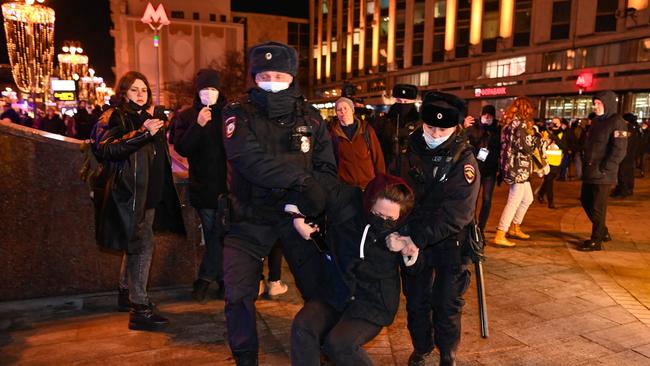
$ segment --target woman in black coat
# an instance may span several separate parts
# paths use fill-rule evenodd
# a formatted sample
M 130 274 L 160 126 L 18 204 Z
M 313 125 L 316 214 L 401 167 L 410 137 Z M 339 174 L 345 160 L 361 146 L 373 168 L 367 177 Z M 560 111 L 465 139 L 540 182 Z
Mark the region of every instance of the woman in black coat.
M 330 248 L 325 255 L 325 267 L 331 278 L 324 286 L 322 299 L 308 301 L 295 317 L 292 327 L 292 365 L 320 365 L 321 348 L 330 361 L 337 365 L 374 365 L 362 346 L 378 335 L 382 328 L 392 323 L 399 305 L 400 291 L 399 267 L 403 259 L 408 267 L 417 261 L 417 254 L 412 258 L 403 258 L 400 253 L 391 252 L 387 247 L 385 239 L 404 219 L 414 204 L 414 193 L 401 178 L 379 174 L 367 185 L 362 201 L 359 193 L 351 202 L 356 213 L 350 221 L 334 217 L 326 236 Z M 345 209 L 336 211 L 343 213 Z
M 184 232 L 178 197 L 173 182 L 170 157 L 165 137 L 165 117 L 163 111 L 154 111 L 150 86 L 145 76 L 138 72 L 129 71 L 118 81 L 116 95 L 118 102 L 116 106 L 107 110 L 101 117 L 93 135 L 93 151 L 104 166 L 104 177 L 95 191 L 96 225 L 96 240 L 100 246 L 124 252 L 120 275 L 118 305 L 121 311 L 130 310 L 129 329 L 151 330 L 167 324 L 168 320 L 156 314 L 147 294 L 147 284 L 154 246 L 153 239 L 153 227 L 170 230 L 179 233 Z

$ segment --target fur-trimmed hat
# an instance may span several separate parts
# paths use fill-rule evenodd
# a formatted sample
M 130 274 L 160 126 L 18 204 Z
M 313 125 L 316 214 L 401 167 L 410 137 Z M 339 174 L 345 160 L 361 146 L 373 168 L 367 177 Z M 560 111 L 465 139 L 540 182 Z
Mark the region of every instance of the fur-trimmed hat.
M 465 102 L 454 95 L 440 92 L 429 92 L 424 97 L 420 111 L 422 121 L 430 126 L 444 128 L 448 128 L 453 127 L 463 122 L 466 112 Z
M 268 42 L 257 45 L 250 49 L 249 54 L 250 71 L 254 75 L 261 72 L 272 71 L 287 73 L 295 77 L 298 69 L 298 58 L 296 50 L 292 47 L 282 43 L 276 42 Z
M 392 90 L 392 95 L 394 98 L 407 99 L 416 100 L 418 92 L 417 86 L 409 84 L 396 84 Z
M 197 72 L 196 79 L 196 89 L 201 90 L 205 88 L 212 87 L 217 89 L 221 87 L 220 79 L 219 74 L 216 70 L 212 69 L 201 69 Z

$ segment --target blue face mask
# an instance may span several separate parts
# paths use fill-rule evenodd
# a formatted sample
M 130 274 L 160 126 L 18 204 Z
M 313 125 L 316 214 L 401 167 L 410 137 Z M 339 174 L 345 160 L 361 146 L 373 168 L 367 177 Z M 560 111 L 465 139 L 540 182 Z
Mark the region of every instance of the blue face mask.
M 451 135 L 437 138 L 435 138 L 431 136 L 425 132 L 423 132 L 423 136 L 426 144 L 429 149 L 434 149 L 436 148 L 447 140 Z

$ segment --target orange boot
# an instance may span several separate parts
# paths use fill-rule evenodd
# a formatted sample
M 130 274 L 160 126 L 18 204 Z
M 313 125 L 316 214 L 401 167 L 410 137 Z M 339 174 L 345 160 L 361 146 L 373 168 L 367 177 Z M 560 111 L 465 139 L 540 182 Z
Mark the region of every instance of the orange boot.
M 493 243 L 495 246 L 506 247 L 513 247 L 517 244 L 515 243 L 510 241 L 506 238 L 506 234 L 505 231 L 497 229 L 495 237 Z
M 529 239 L 531 236 L 525 233 L 521 230 L 521 225 L 519 224 L 515 224 L 513 223 L 510 227 L 507 234 L 511 237 L 515 238 L 524 239 Z

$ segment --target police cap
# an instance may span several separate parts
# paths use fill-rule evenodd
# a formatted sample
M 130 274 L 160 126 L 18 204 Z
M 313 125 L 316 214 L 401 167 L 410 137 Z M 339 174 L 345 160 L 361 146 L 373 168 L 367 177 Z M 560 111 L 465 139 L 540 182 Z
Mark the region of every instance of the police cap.
M 295 77 L 297 73 L 298 65 L 298 59 L 296 50 L 292 47 L 282 43 L 276 42 L 268 42 L 257 45 L 250 49 L 249 54 L 249 60 L 251 72 L 254 75 L 261 72 L 272 71 L 287 73 Z

